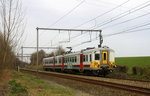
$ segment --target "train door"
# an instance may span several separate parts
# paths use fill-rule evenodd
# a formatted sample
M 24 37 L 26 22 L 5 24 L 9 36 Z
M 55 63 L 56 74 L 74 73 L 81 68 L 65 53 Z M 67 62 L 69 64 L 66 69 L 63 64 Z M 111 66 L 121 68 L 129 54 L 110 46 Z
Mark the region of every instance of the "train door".
M 108 51 L 102 51 L 102 64 L 108 64 Z

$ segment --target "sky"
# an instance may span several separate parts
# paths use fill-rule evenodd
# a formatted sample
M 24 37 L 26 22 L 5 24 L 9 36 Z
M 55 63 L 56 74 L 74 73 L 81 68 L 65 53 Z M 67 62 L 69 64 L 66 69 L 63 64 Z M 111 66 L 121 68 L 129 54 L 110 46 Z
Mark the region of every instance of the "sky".
M 34 47 L 36 46 L 36 27 L 45 28 L 52 28 L 83 29 L 91 29 L 102 30 L 103 42 L 102 46 L 107 46 L 115 51 L 117 57 L 145 56 L 150 56 L 150 17 L 150 0 L 22 0 L 23 8 L 25 16 L 26 27 L 25 32 L 23 37 L 22 46 L 27 47 L 31 46 Z M 79 51 L 88 47 L 97 47 L 99 43 L 99 38 L 95 39 L 99 33 L 93 32 L 94 33 L 86 32 L 77 32 L 73 31 L 70 33 L 66 31 L 47 31 L 39 30 L 39 46 L 42 47 L 61 46 L 67 50 L 66 47 L 73 47 L 73 51 Z M 36 51 L 36 49 L 24 49 L 24 54 L 30 54 Z M 42 49 L 48 53 L 55 50 L 49 49 Z M 64 41 L 69 41 L 70 36 L 70 42 L 66 43 L 58 43 Z M 87 41 L 91 41 L 92 42 L 82 44 Z M 75 39 L 71 37 L 77 36 Z

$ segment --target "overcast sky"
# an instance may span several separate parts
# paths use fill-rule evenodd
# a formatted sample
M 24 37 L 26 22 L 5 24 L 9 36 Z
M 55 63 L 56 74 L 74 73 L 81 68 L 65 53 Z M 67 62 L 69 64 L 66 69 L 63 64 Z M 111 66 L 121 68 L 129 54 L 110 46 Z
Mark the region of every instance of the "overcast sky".
M 85 29 L 101 29 L 102 31 L 104 41 L 103 44 L 115 50 L 117 57 L 138 56 L 150 56 L 150 18 L 150 0 L 22 0 L 23 6 L 24 11 L 25 9 L 25 13 L 26 29 L 23 38 L 25 41 L 22 42 L 22 46 L 26 47 L 31 46 L 36 46 L 36 27 L 57 28 L 62 28 Z M 62 45 L 64 48 L 68 46 L 74 46 L 72 50 L 77 51 L 90 47 L 96 47 L 99 43 L 99 39 L 95 40 L 95 39 L 98 34 L 94 33 L 90 34 L 90 33 L 81 34 L 81 32 L 71 32 L 70 38 L 70 43 L 57 43 L 63 41 L 68 41 L 69 37 L 68 32 L 48 31 L 40 31 L 40 46 L 51 46 L 51 42 L 53 46 Z M 24 49 L 24 54 L 30 54 L 37 49 Z M 90 40 L 90 36 L 92 38 L 92 42 L 83 44 L 81 46 L 81 43 L 85 42 Z M 122 34 L 112 35 L 110 34 L 118 33 L 120 32 Z M 47 53 L 53 50 L 45 50 Z M 77 36 L 77 35 L 81 35 L 73 39 L 72 37 Z

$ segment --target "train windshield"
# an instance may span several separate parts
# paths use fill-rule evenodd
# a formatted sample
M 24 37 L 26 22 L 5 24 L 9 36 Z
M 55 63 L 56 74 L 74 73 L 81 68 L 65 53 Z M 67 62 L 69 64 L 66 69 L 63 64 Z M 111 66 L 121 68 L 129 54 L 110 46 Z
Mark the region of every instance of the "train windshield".
M 100 54 L 95 54 L 95 60 L 100 60 Z

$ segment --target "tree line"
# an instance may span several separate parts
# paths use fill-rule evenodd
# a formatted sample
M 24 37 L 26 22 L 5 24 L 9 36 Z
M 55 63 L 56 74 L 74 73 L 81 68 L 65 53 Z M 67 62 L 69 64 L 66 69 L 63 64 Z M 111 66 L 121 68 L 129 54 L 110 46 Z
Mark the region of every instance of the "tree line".
M 21 42 L 24 31 L 24 18 L 23 14 L 22 5 L 20 0 L 0 0 L 0 79 L 5 77 L 7 72 L 5 71 L 9 71 L 13 69 L 17 58 L 16 55 L 17 52 L 19 47 L 20 43 Z

